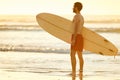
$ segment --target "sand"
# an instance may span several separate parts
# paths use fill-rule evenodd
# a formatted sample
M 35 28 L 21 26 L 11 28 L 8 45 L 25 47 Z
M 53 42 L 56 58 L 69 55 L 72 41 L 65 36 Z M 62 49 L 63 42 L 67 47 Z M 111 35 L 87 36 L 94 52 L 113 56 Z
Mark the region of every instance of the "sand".
M 59 76 L 50 76 L 39 74 L 34 73 L 20 72 L 8 72 L 0 70 L 0 80 L 71 80 L 71 77 Z M 112 77 L 108 76 L 110 77 L 102 76 L 103 77 L 97 76 L 92 77 L 94 76 L 90 77 L 86 77 L 82 79 L 87 80 L 120 80 L 114 77 Z M 76 80 L 79 80 L 78 76 Z
M 19 52 L 0 52 L 0 80 L 71 80 L 71 76 L 69 75 L 71 71 L 70 65 L 69 54 L 65 54 L 45 53 L 37 53 Z M 120 63 L 120 58 L 118 55 L 114 61 L 114 59 L 113 57 L 109 57 L 96 55 L 91 54 L 91 55 L 86 54 L 84 55 L 85 61 L 84 73 L 83 80 L 120 80 L 120 68 L 119 70 Z M 76 80 L 79 80 L 78 75 Z

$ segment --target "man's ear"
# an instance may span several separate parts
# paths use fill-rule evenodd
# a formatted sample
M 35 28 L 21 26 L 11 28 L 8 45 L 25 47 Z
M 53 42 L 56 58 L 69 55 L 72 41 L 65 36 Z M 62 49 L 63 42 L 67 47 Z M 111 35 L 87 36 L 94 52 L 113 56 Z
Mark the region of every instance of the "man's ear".
M 76 10 L 79 8 L 75 7 L 75 11 Z

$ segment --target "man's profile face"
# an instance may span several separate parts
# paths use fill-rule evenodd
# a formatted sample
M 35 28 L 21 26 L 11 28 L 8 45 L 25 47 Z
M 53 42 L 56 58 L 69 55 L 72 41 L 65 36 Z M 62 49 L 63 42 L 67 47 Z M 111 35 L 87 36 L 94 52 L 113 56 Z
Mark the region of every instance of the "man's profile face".
M 73 12 L 76 13 L 76 6 L 74 4 L 73 8 Z

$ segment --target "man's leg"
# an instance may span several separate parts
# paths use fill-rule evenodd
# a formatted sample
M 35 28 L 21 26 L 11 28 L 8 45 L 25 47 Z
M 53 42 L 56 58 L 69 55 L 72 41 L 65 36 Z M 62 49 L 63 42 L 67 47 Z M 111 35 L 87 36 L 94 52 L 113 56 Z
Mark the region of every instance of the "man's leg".
M 83 77 L 83 73 L 82 75 L 83 71 L 83 67 L 84 63 L 82 52 L 78 51 L 77 50 L 78 55 L 80 68 L 79 73 L 80 80 L 84 80 L 82 79 Z
M 72 70 L 72 80 L 75 80 L 76 74 L 76 56 L 75 58 L 76 51 L 72 50 L 71 51 L 71 55 L 70 53 L 71 58 L 71 62 Z

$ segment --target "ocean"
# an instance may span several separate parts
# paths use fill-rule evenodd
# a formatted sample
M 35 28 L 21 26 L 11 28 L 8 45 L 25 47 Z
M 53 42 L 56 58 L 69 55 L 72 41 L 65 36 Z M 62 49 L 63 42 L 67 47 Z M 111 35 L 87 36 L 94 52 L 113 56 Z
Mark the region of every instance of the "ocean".
M 0 50 L 3 51 L 20 51 L 37 52 L 43 52 L 50 53 L 48 52 L 61 53 L 69 53 L 69 51 L 70 45 L 56 38 L 45 31 L 37 24 L 35 16 L 26 15 L 28 16 L 22 15 L 11 15 L 13 16 L 7 15 L 8 16 L 3 15 L 0 19 Z M 113 43 L 116 47 L 120 49 L 120 42 L 119 44 L 120 34 L 120 16 L 105 16 L 107 17 L 99 16 L 90 16 L 86 17 L 85 15 L 85 26 L 90 29 L 97 32 L 99 34 L 106 38 Z M 70 15 L 65 18 L 72 19 L 72 18 Z
M 4 15 L 0 16 L 0 70 L 4 71 L 6 73 L 4 73 L 8 78 L 12 80 L 17 79 L 16 77 L 19 76 L 19 79 L 26 80 L 27 80 L 25 76 L 25 78 L 21 76 L 24 72 L 28 74 L 30 73 L 42 75 L 47 76 L 65 76 L 70 77 L 71 72 L 70 55 L 70 44 L 66 43 L 51 35 L 45 31 L 37 24 L 35 16 L 27 15 L 7 15 L 8 16 Z M 116 58 L 109 56 L 105 56 L 94 54 L 90 52 L 84 50 L 83 54 L 85 62 L 84 67 L 84 78 L 89 79 L 92 77 L 98 79 L 102 78 L 101 77 L 105 80 L 120 80 L 120 68 L 119 70 L 120 62 L 120 56 L 116 56 Z M 85 16 L 85 26 L 101 35 L 113 43 L 119 50 L 118 54 L 120 54 L 120 16 L 116 15 L 118 16 Z M 63 16 L 70 19 L 73 17 L 69 16 Z M 78 72 L 79 68 L 77 65 L 77 70 Z M 62 80 L 60 79 L 55 79 L 58 80 Z

